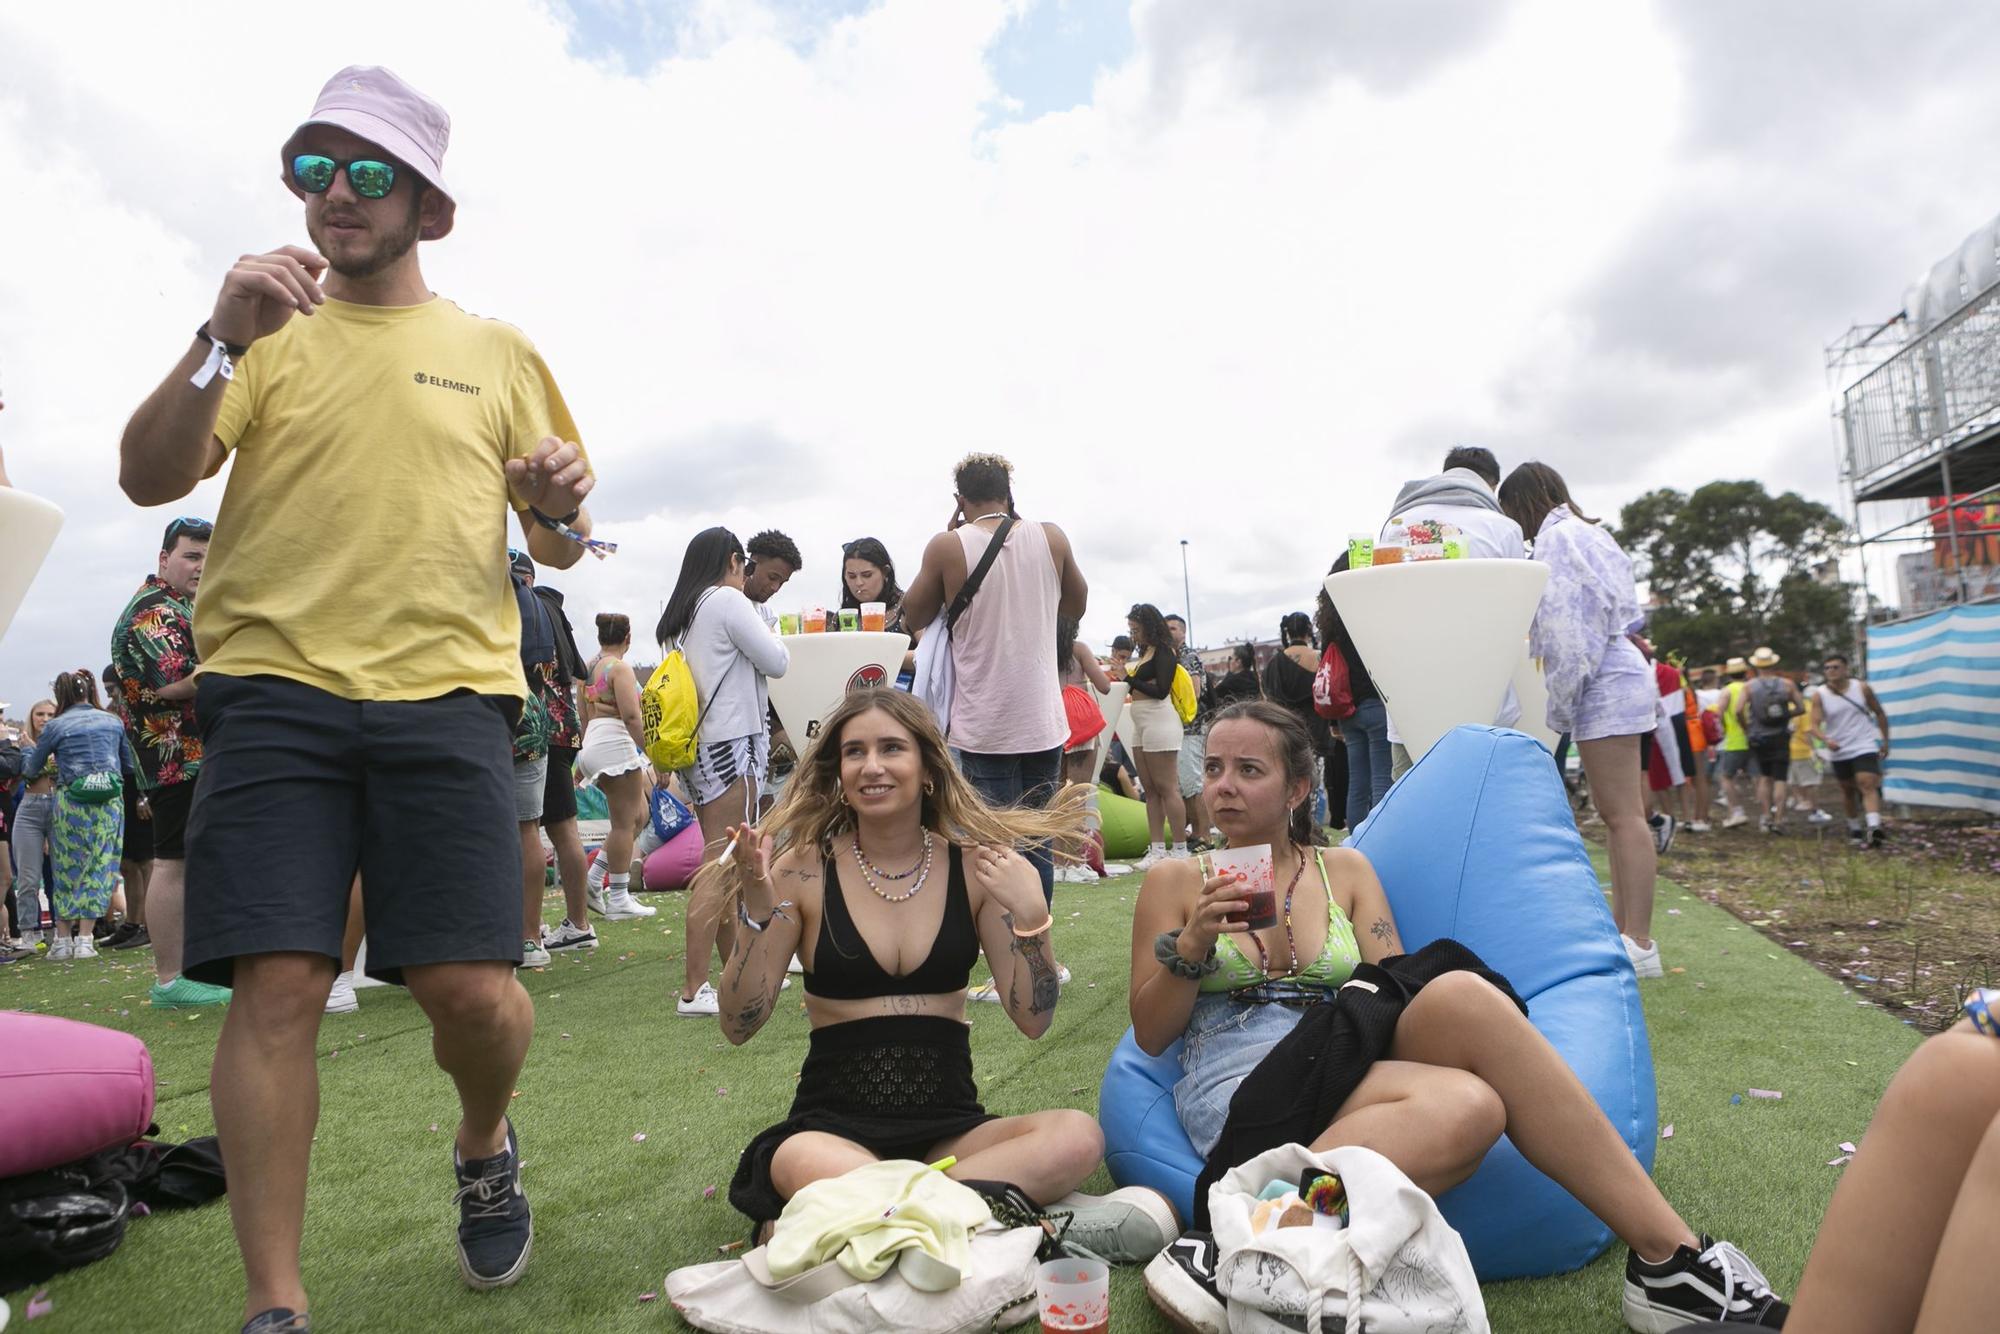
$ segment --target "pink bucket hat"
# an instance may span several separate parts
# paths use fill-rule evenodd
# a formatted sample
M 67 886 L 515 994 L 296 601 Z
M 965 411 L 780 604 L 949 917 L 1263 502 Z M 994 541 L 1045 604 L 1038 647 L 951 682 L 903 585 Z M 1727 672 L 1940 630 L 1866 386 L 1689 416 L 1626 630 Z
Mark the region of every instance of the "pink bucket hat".
M 442 175 L 442 160 L 449 141 L 450 119 L 441 106 L 383 66 L 356 66 L 344 67 L 323 86 L 309 118 L 300 124 L 281 150 L 281 179 L 294 194 L 305 198 L 292 179 L 291 164 L 304 129 L 317 124 L 339 127 L 367 140 L 404 163 L 444 196 L 444 209 L 435 225 L 423 229 L 422 240 L 439 240 L 452 230 L 456 206 Z

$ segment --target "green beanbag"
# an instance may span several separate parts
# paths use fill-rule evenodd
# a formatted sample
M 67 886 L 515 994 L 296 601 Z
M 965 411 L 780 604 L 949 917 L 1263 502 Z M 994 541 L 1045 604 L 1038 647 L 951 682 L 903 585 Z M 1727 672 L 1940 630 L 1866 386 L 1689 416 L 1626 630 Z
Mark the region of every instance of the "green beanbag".
M 1128 861 L 1143 856 L 1148 849 L 1149 841 L 1146 825 L 1146 809 L 1143 802 L 1124 797 L 1100 785 L 1098 803 L 1102 824 L 1105 858 L 1110 861 Z

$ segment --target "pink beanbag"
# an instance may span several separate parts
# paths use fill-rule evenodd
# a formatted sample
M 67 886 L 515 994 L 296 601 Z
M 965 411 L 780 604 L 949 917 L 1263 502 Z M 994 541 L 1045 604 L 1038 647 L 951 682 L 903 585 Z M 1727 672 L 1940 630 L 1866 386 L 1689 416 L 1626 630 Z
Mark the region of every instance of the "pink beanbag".
M 644 888 L 649 892 L 680 890 L 689 884 L 700 864 L 704 845 L 699 824 L 691 824 L 647 857 L 644 864 Z
M 0 1122 L 9 1132 L 0 1136 L 0 1178 L 51 1168 L 108 1148 L 130 1144 L 144 1136 L 153 1117 L 155 1090 L 152 1062 L 143 1041 L 129 1034 L 73 1020 L 9 1011 L 0 1012 Z

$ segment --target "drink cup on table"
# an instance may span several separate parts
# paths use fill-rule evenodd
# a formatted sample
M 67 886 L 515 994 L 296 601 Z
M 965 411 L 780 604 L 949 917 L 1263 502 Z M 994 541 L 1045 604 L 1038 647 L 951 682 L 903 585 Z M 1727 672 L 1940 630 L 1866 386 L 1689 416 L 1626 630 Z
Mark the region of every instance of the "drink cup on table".
M 860 607 L 860 626 L 863 631 L 880 632 L 886 630 L 886 604 L 882 602 L 863 602 Z
M 779 631 L 781 635 L 795 635 L 801 633 L 801 619 L 798 613 L 784 613 L 779 615 Z
M 1408 530 L 1400 525 L 1393 525 L 1386 529 L 1375 543 L 1372 558 L 1372 565 L 1396 564 L 1403 561 L 1408 540 Z
M 802 613 L 803 619 L 802 632 L 806 634 L 824 633 L 826 626 L 826 613 L 824 607 L 808 606 Z
M 843 607 L 838 611 L 838 627 L 841 632 L 854 632 L 860 630 L 860 614 L 858 608 Z
M 1276 925 L 1279 919 L 1272 846 L 1268 843 L 1220 850 L 1207 854 L 1209 874 L 1241 875 L 1240 887 L 1232 896 L 1246 901 L 1245 917 L 1230 924 L 1240 929 L 1257 930 Z
M 1375 539 L 1373 534 L 1369 532 L 1350 533 L 1348 541 L 1350 569 L 1356 570 L 1368 568 L 1374 563 Z

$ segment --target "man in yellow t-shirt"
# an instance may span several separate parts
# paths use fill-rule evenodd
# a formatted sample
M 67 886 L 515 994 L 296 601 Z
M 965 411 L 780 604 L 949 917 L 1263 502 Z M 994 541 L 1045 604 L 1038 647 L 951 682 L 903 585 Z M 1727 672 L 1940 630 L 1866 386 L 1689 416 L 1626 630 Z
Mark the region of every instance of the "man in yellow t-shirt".
M 1738 715 L 1738 706 L 1753 671 L 1744 657 L 1730 657 L 1725 664 L 1726 684 L 1721 716 L 1724 734 L 1719 767 L 1719 775 L 1729 812 L 1723 823 L 1725 828 L 1735 828 L 1748 822 L 1745 810 L 1745 794 L 1752 782 L 1749 737 Z
M 510 506 L 536 563 L 567 568 L 591 542 L 583 501 L 595 482 L 554 378 L 520 331 L 469 315 L 425 286 L 415 243 L 448 234 L 456 209 L 440 171 L 450 126 L 442 108 L 384 68 L 350 67 L 335 75 L 281 151 L 281 178 L 302 202 L 314 252 L 293 245 L 238 260 L 189 350 L 133 417 L 121 443 L 121 486 L 137 504 L 173 502 L 234 457 L 193 619 L 201 665 L 195 702 L 205 758 L 187 828 L 185 974 L 235 991 L 217 1049 L 211 1100 L 230 1175 L 229 1202 L 246 1272 L 245 1328 L 274 1332 L 308 1328 L 299 1254 L 316 1095 L 315 1034 L 338 968 L 351 880 L 362 876 L 370 974 L 406 985 L 432 1022 L 437 1061 L 456 1084 L 463 1111 L 455 1139 L 460 1274 L 475 1289 L 515 1283 L 529 1258 L 532 1225 L 507 1105 L 532 1034 L 533 1006 L 513 975 L 522 955 L 521 866 L 510 737 L 526 693 L 507 555 Z

